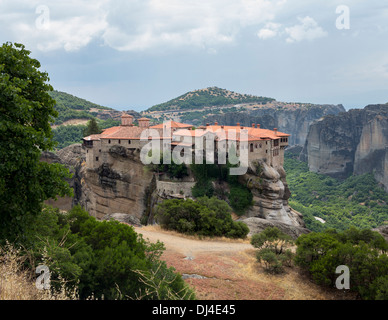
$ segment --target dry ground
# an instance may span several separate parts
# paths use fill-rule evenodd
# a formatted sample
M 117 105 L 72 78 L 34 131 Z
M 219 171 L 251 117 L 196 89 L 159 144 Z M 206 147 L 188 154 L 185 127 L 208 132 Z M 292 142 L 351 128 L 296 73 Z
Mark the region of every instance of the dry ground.
M 162 230 L 156 226 L 144 226 L 146 227 L 135 228 L 136 232 L 141 233 L 145 239 L 155 242 L 159 240 L 165 244 L 166 249 L 162 256 L 169 266 L 173 266 L 182 275 L 189 276 L 186 280 L 195 290 L 198 299 L 203 300 L 330 300 L 355 299 L 352 295 L 346 294 L 336 289 L 323 289 L 309 280 L 307 275 L 302 275 L 297 267 L 286 268 L 286 273 L 279 275 L 273 275 L 267 274 L 256 260 L 255 255 L 255 249 L 250 245 L 249 240 L 233 241 L 229 239 L 200 239 Z

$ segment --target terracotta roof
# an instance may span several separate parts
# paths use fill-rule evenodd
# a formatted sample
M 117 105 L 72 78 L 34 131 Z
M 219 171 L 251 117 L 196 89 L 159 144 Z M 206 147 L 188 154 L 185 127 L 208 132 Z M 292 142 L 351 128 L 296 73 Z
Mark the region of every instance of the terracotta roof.
M 132 115 L 126 114 L 125 113 L 120 117 L 125 118 L 134 118 Z
M 110 139 L 139 139 L 144 130 L 157 130 L 160 136 L 160 139 L 171 139 L 171 137 L 163 137 L 163 131 L 161 127 L 155 126 L 146 129 L 136 126 L 116 126 L 104 130 L 101 134 L 93 135 L 84 138 L 84 140 L 91 141 L 89 140 Z M 200 137 L 206 134 L 216 134 L 221 132 L 225 132 L 225 139 L 232 140 L 238 140 L 243 141 L 240 136 L 241 127 L 235 126 L 223 126 L 223 128 L 219 125 L 214 125 L 210 126 L 206 126 L 206 130 L 196 130 L 180 129 L 174 132 L 173 135 L 178 136 L 183 136 Z M 247 127 L 242 128 L 246 129 L 248 134 L 248 141 L 261 141 L 278 139 L 282 137 L 289 137 L 290 135 L 282 132 L 266 129 Z M 217 137 L 220 141 L 224 140 L 222 136 Z M 152 136 L 151 134 L 146 132 L 144 136 Z
M 194 137 L 197 136 L 201 136 L 207 133 L 219 133 L 222 129 L 225 133 L 225 139 L 233 139 L 233 131 L 235 131 L 237 141 L 240 140 L 240 132 L 242 129 L 246 129 L 248 134 L 248 141 L 269 140 L 273 140 L 278 139 L 282 137 L 288 137 L 291 135 L 281 132 L 277 131 L 276 133 L 272 130 L 259 128 L 245 127 L 235 126 L 225 126 L 221 127 L 220 125 L 212 125 L 204 127 L 207 129 L 198 131 L 198 130 L 188 131 L 190 130 L 179 130 L 173 133 L 174 135 L 185 136 L 190 136 Z M 230 132 L 229 130 L 234 130 Z
M 149 118 L 141 117 L 143 118 L 139 118 L 138 121 L 141 120 L 139 121 L 145 120 L 150 121 L 150 119 Z
M 189 128 L 193 127 L 193 125 L 182 123 L 176 122 L 171 120 L 166 123 L 169 124 L 171 128 Z M 152 128 L 157 129 L 163 129 L 165 122 L 164 122 L 161 124 L 156 125 L 150 127 Z
M 100 134 L 93 134 L 95 135 L 91 135 L 83 138 L 83 140 L 90 141 L 94 141 L 92 140 L 97 141 L 100 139 Z

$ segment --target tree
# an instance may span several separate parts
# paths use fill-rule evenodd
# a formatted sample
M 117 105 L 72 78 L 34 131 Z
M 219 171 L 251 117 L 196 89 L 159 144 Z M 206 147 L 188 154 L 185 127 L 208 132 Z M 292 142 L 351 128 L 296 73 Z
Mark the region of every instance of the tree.
M 50 125 L 58 114 L 54 108 L 55 102 L 48 93 L 53 88 L 48 84 L 49 78 L 47 73 L 39 71 L 40 65 L 39 61 L 30 57 L 30 52 L 21 44 L 4 43 L 0 48 L 0 197 L 0 236 L 2 240 L 6 237 L 10 239 L 20 233 L 27 222 L 29 215 L 36 214 L 41 211 L 43 201 L 58 196 L 72 195 L 72 191 L 65 179 L 70 177 L 68 170 L 58 164 L 50 164 L 40 161 L 41 151 L 53 150 L 54 144 Z
M 98 134 L 101 133 L 101 130 L 95 118 L 93 118 L 89 120 L 86 128 L 84 132 L 84 137 L 94 134 Z

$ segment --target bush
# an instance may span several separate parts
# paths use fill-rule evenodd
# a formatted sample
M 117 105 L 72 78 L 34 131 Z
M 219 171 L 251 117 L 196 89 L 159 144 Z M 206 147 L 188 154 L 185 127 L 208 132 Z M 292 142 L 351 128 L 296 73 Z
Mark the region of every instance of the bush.
M 348 266 L 350 273 L 350 290 L 358 293 L 361 298 L 366 299 L 379 299 L 386 298 L 387 287 L 388 261 L 388 257 L 385 253 L 388 245 L 384 238 L 376 232 L 368 230 L 359 230 L 355 228 L 350 229 L 340 233 L 333 230 L 328 230 L 322 233 L 312 233 L 303 235 L 298 238 L 296 242 L 297 248 L 295 260 L 296 264 L 309 271 L 314 281 L 321 285 L 334 286 L 338 276 L 335 271 L 338 266 L 343 265 Z
M 268 227 L 261 232 L 257 234 L 255 234 L 251 238 L 251 243 L 254 247 L 259 249 L 256 256 L 258 261 L 263 263 L 265 270 L 271 273 L 280 273 L 284 271 L 283 265 L 292 266 L 293 253 L 290 249 L 285 250 L 285 248 L 293 243 L 292 238 L 286 234 L 282 232 L 276 227 Z
M 114 221 L 98 221 L 77 205 L 67 214 L 62 214 L 56 209 L 48 207 L 35 220 L 31 222 L 29 230 L 25 233 L 22 244 L 28 251 L 33 253 L 34 268 L 36 264 L 43 262 L 49 267 L 54 283 L 57 279 L 62 278 L 69 282 L 69 286 L 78 286 L 80 299 L 91 297 L 110 299 L 126 299 L 130 298 L 155 299 L 170 299 L 174 296 L 180 299 L 194 299 L 193 291 L 185 283 L 180 274 L 175 273 L 175 269 L 167 267 L 165 263 L 159 259 L 164 249 L 163 243 L 158 242 L 153 244 L 146 241 L 134 231 L 133 227 Z M 159 286 L 150 287 L 149 279 Z
M 215 197 L 210 198 L 206 197 L 200 197 L 195 201 L 191 199 L 184 200 L 176 199 L 166 200 L 159 204 L 156 210 L 156 219 L 162 228 L 169 230 L 175 230 L 179 232 L 193 235 L 206 236 L 223 236 L 231 238 L 245 238 L 249 231 L 248 227 L 243 222 L 234 222 L 231 217 L 232 210 L 226 202 Z
M 282 263 L 280 258 L 279 257 L 272 249 L 268 248 L 264 248 L 264 249 L 259 250 L 256 255 L 258 262 L 263 262 L 265 270 L 268 272 L 273 273 L 280 273 L 284 271 Z

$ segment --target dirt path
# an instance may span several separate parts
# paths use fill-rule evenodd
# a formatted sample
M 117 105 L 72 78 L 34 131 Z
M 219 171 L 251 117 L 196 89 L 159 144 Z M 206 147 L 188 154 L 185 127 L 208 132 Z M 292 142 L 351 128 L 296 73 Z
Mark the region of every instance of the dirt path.
M 255 255 L 256 251 L 248 241 L 235 241 L 227 239 L 205 240 L 183 236 L 177 233 L 164 231 L 158 226 L 135 227 L 136 232 L 142 234 L 144 239 L 154 242 L 158 240 L 164 243 L 166 249 L 161 258 L 170 266 L 174 267 L 176 271 L 183 275 L 186 282 L 195 289 L 197 299 L 204 300 L 317 300 L 352 299 L 347 295 L 343 295 L 337 290 L 331 289 L 327 290 L 313 283 L 306 275 L 302 275 L 297 267 L 287 267 L 284 273 L 277 275 L 271 275 L 265 272 L 263 268 L 257 261 Z
M 159 240 L 164 243 L 167 250 L 171 250 L 182 254 L 186 256 L 194 257 L 197 253 L 213 253 L 217 252 L 222 253 L 234 253 L 250 249 L 252 249 L 252 245 L 248 241 L 242 242 L 243 241 L 223 240 L 205 240 L 193 239 L 169 232 L 165 232 L 158 227 L 152 226 L 147 226 L 143 227 L 135 227 L 136 232 L 142 234 L 144 238 L 152 242 Z

